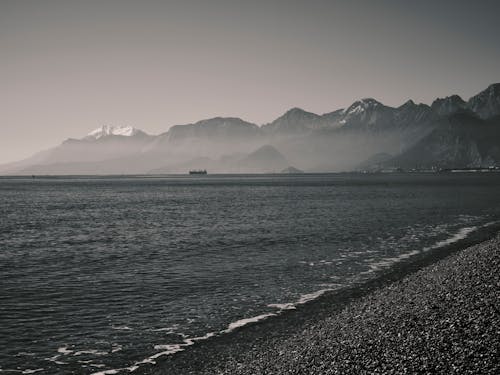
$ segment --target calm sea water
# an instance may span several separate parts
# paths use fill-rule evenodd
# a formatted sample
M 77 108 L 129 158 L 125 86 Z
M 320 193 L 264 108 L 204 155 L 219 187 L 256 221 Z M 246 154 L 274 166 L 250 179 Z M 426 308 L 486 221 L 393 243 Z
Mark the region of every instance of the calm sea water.
M 167 177 L 163 178 L 102 178 L 0 179 L 0 371 L 7 373 L 82 374 L 128 372 L 178 350 L 200 338 L 227 331 L 314 298 L 326 290 L 339 288 L 374 277 L 396 262 L 409 260 L 413 255 L 463 238 L 478 228 L 500 219 L 500 174 L 242 176 Z

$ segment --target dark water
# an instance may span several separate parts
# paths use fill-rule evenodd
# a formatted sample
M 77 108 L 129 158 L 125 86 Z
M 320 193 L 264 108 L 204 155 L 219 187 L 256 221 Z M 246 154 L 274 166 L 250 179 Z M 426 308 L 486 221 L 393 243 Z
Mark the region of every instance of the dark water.
M 313 298 L 325 290 L 338 288 L 371 278 L 396 262 L 411 260 L 412 255 L 458 240 L 484 225 L 500 220 L 500 174 L 245 176 L 236 177 L 222 176 L 152 178 L 100 178 L 0 179 L 0 372 L 59 374 L 126 373 L 154 360 L 192 342 L 192 338 L 231 329 L 246 322 L 242 319 L 266 316 Z

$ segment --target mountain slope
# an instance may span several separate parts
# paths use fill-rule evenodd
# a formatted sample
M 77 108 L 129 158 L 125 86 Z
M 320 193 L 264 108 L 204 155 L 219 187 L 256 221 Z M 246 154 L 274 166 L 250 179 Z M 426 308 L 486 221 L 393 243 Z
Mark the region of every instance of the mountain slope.
M 259 127 L 255 124 L 247 122 L 239 118 L 229 118 L 217 117 L 212 119 L 202 120 L 193 124 L 181 125 L 176 125 L 170 128 L 168 132 L 163 134 L 168 138 L 169 141 L 177 141 L 189 138 L 201 138 L 210 139 L 223 137 L 237 139 L 257 136 L 259 132 Z
M 288 166 L 289 164 L 286 158 L 274 147 L 270 145 L 264 145 L 240 160 L 238 163 L 239 170 L 243 172 L 252 172 L 256 173 L 269 172 L 277 172 L 282 170 Z
M 480 118 L 485 119 L 500 115 L 500 83 L 496 83 L 491 85 L 485 90 L 474 96 L 470 98 L 466 105 L 467 108 L 478 115 Z
M 445 98 L 439 98 L 434 101 L 431 106 L 432 110 L 441 116 L 447 116 L 455 113 L 462 110 L 466 108 L 466 103 L 460 96 L 456 95 L 452 95 Z
M 107 160 L 128 157 L 138 154 L 153 138 L 153 137 L 138 129 L 130 127 L 115 127 L 103 126 L 91 132 L 81 139 L 76 139 L 70 138 L 62 142 L 60 145 L 44 151 L 22 161 L 17 163 L 13 163 L 8 166 L 0 166 L 0 171 L 6 171 L 10 173 L 21 173 L 25 174 L 38 173 L 52 173 L 55 167 L 44 167 L 50 165 L 67 165 L 73 163 L 95 163 Z M 57 173 L 72 174 L 69 168 L 56 168 Z M 127 167 L 121 167 L 120 170 L 127 170 Z M 93 168 L 85 168 L 85 170 L 91 171 Z
M 457 113 L 449 117 L 444 123 L 429 134 L 408 150 L 384 163 L 387 166 L 409 169 L 416 168 L 437 168 L 478 167 L 488 167 L 494 165 L 500 165 L 500 118 L 485 120 L 468 113 Z
M 500 164 L 498 156 L 499 140 L 498 136 L 500 109 L 500 84 L 495 83 L 471 98 L 466 102 L 457 95 L 436 99 L 431 105 L 417 104 L 410 100 L 398 107 L 387 106 L 372 98 L 358 100 L 348 107 L 320 115 L 294 107 L 270 123 L 261 126 L 233 117 L 217 117 L 190 124 L 173 126 L 166 132 L 153 136 L 130 126 L 103 126 L 78 139 L 67 139 L 59 145 L 16 163 L 0 166 L 0 173 L 18 174 L 131 173 L 145 173 L 154 169 L 175 170 L 183 173 L 187 168 L 200 164 L 225 172 L 250 171 L 279 171 L 292 164 L 304 170 L 325 172 L 351 170 L 359 166 L 398 164 L 402 167 L 428 166 L 462 166 Z
M 276 134 L 285 135 L 302 134 L 321 126 L 322 121 L 322 117 L 313 113 L 305 111 L 299 108 L 293 108 L 272 122 L 262 126 L 262 129 L 265 133 L 274 135 Z

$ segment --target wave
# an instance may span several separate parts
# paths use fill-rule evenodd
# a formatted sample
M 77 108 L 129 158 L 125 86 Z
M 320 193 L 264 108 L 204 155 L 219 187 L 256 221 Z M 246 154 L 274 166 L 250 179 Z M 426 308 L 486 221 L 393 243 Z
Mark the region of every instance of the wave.
M 198 342 L 214 337 L 229 333 L 247 325 L 260 322 L 272 317 L 278 316 L 285 311 L 295 309 L 299 306 L 308 303 L 317 299 L 326 293 L 337 290 L 346 285 L 337 283 L 335 284 L 327 284 L 328 287 L 317 291 L 301 295 L 297 301 L 285 303 L 272 303 L 267 305 L 267 307 L 277 309 L 277 311 L 265 313 L 252 317 L 240 319 L 230 323 L 226 329 L 216 332 L 210 332 L 202 336 L 190 338 L 185 338 L 181 343 L 173 344 L 157 345 L 153 348 L 160 351 L 129 367 L 99 371 L 90 375 L 113 375 L 125 371 L 132 372 L 138 369 L 141 364 L 156 364 L 156 360 L 160 357 L 174 354 L 182 351 Z M 447 239 L 438 241 L 434 244 L 419 250 L 415 250 L 393 257 L 388 257 L 373 263 L 369 264 L 370 270 L 362 273 L 371 273 L 391 266 L 421 253 L 436 249 L 441 248 L 467 238 L 470 234 L 478 229 L 483 228 L 500 223 L 500 221 L 496 221 L 487 223 L 481 226 L 474 226 L 464 227 Z M 319 262 L 323 264 L 327 262 Z
M 289 310 L 296 309 L 297 306 L 305 304 L 318 298 L 324 294 L 331 291 L 337 290 L 345 284 L 327 284 L 328 287 L 314 292 L 301 295 L 297 301 L 289 303 L 273 304 L 268 304 L 267 306 L 272 308 L 276 308 L 281 311 L 285 310 Z
M 435 244 L 429 247 L 425 247 L 422 251 L 427 251 L 443 247 L 459 241 L 466 238 L 469 234 L 478 229 L 477 225 L 471 227 L 466 227 L 462 228 L 455 234 L 449 238 L 441 241 L 436 242 Z M 481 227 L 486 227 L 491 224 L 487 223 Z
M 315 292 L 302 295 L 296 302 L 279 304 L 269 304 L 268 307 L 277 308 L 279 311 L 266 313 L 252 317 L 240 319 L 230 323 L 227 328 L 218 332 L 210 332 L 202 336 L 190 338 L 185 338 L 181 343 L 158 345 L 154 346 L 154 350 L 162 350 L 150 356 L 141 361 L 135 362 L 132 366 L 121 368 L 105 370 L 92 373 L 91 375 L 113 375 L 125 371 L 132 372 L 138 369 L 140 365 L 147 364 L 156 364 L 156 360 L 160 357 L 174 354 L 183 351 L 188 347 L 193 345 L 198 342 L 206 340 L 213 337 L 232 332 L 249 324 L 257 323 L 272 317 L 277 316 L 286 310 L 296 309 L 297 306 L 307 303 L 318 298 L 327 292 L 337 289 L 340 284 L 330 284 L 333 286 L 337 286 L 337 288 L 326 288 Z M 65 348 L 61 348 L 66 353 L 71 353 L 72 351 Z
M 500 223 L 500 221 L 492 221 L 479 226 L 475 226 L 463 227 L 446 239 L 438 241 L 432 245 L 423 248 L 419 250 L 415 250 L 393 257 L 388 257 L 369 264 L 370 270 L 368 271 L 362 272 L 362 274 L 370 273 L 385 269 L 397 263 L 419 254 L 445 247 L 452 244 L 467 238 L 470 234 L 479 229 L 485 228 Z
M 251 323 L 255 323 L 263 320 L 268 318 L 272 316 L 276 316 L 278 314 L 274 313 L 268 313 L 260 315 L 253 317 L 238 320 L 229 324 L 228 328 L 222 331 L 222 333 L 228 333 Z

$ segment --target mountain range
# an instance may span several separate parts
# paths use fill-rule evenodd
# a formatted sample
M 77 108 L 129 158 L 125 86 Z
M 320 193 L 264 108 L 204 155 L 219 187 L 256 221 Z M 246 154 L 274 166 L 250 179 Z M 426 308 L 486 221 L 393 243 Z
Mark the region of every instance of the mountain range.
M 299 170 L 310 172 L 323 172 L 383 169 L 387 168 L 428 169 L 500 166 L 500 84 L 496 83 L 466 101 L 456 95 L 436 99 L 431 105 L 417 104 L 410 100 L 398 107 L 387 106 L 371 98 L 358 100 L 348 107 L 320 115 L 294 107 L 269 124 L 258 125 L 234 117 L 218 117 L 184 125 L 175 125 L 159 135 L 152 135 L 130 126 L 103 126 L 78 139 L 67 139 L 56 147 L 40 152 L 25 160 L 0 166 L 0 174 L 116 174 L 185 173 L 191 169 L 206 169 L 211 173 L 260 173 Z

